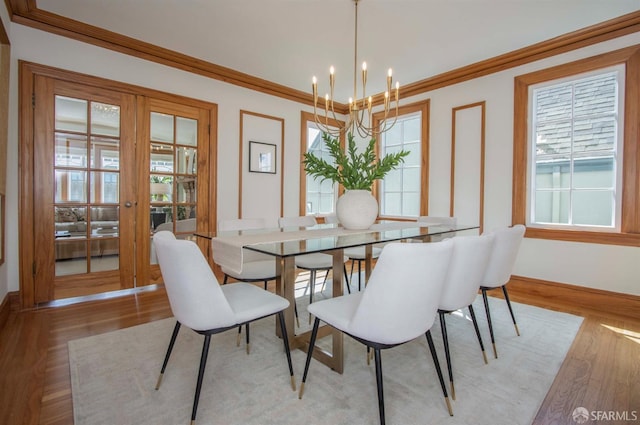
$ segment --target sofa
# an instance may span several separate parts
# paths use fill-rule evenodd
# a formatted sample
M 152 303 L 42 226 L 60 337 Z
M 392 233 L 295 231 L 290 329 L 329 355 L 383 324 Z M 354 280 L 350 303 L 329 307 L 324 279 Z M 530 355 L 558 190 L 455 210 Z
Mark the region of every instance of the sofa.
M 91 243 L 91 256 L 115 255 L 119 253 L 118 244 L 118 239 L 119 213 L 119 206 L 90 207 L 90 228 L 87 220 L 86 207 L 55 207 L 56 260 L 86 257 L 85 240 L 89 235 L 95 241 Z

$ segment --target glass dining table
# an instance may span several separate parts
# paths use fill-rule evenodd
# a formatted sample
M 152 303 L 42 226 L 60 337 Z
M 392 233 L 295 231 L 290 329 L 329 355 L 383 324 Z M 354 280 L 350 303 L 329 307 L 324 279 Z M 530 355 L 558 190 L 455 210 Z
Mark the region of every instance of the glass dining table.
M 296 332 L 295 323 L 295 289 L 296 277 L 295 256 L 314 253 L 324 253 L 333 256 L 333 266 L 331 282 L 331 296 L 335 297 L 343 295 L 344 283 L 343 279 L 344 249 L 363 246 L 365 254 L 365 283 L 368 279 L 372 269 L 372 247 L 378 244 L 414 240 L 429 242 L 435 237 L 447 237 L 459 234 L 477 234 L 479 225 L 428 225 L 417 222 L 397 221 L 379 221 L 367 230 L 347 230 L 335 224 L 320 224 L 312 227 L 300 228 L 259 229 L 238 231 L 213 232 L 195 232 L 194 236 L 210 239 L 214 263 L 236 270 L 241 270 L 243 259 L 255 253 L 273 256 L 276 262 L 276 293 L 284 297 L 291 303 L 285 314 L 285 322 L 291 348 L 298 348 L 307 351 L 309 344 L 310 331 Z M 331 336 L 331 345 L 326 349 L 314 349 L 314 358 L 325 364 L 338 373 L 343 373 L 343 334 L 328 326 L 324 326 L 319 329 L 318 339 Z M 276 333 L 280 334 L 280 328 L 276 325 Z

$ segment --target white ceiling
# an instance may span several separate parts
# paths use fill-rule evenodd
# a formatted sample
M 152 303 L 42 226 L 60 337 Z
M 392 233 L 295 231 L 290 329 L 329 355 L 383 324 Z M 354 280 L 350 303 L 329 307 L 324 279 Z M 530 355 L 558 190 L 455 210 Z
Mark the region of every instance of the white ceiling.
M 354 42 L 354 0 L 37 0 L 38 8 L 134 38 L 289 87 L 310 92 L 312 75 L 318 76 L 320 96 L 326 92 L 328 85 L 328 67 L 333 64 L 336 69 L 336 100 L 346 101 L 353 91 Z M 369 71 L 368 92 L 383 92 L 387 68 L 393 67 L 394 81 L 410 83 L 543 41 L 617 17 L 640 9 L 640 0 L 361 0 L 358 6 L 359 34 L 358 66 L 366 59 Z

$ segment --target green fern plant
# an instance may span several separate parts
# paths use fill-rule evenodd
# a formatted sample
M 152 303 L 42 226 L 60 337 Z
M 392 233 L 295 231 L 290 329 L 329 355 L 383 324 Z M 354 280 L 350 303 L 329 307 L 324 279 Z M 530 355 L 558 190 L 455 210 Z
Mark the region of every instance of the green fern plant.
M 372 138 L 363 152 L 357 153 L 355 140 L 352 134 L 348 133 L 348 143 L 347 152 L 343 151 L 340 145 L 339 138 L 334 138 L 324 132 L 322 136 L 331 157 L 335 160 L 335 165 L 331 164 L 325 160 L 316 156 L 312 153 L 305 153 L 303 162 L 305 171 L 311 176 L 322 181 L 327 180 L 341 184 L 347 190 L 371 190 L 374 181 L 383 178 L 390 171 L 398 167 L 410 152 L 403 150 L 386 156 L 380 159 L 376 158 L 375 149 L 376 138 Z

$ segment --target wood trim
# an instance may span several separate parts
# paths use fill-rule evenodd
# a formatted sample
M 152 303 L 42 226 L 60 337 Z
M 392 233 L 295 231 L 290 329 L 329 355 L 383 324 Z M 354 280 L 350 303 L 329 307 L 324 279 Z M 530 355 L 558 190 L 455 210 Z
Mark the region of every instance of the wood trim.
M 510 297 L 515 300 L 519 297 L 529 297 L 542 298 L 552 306 L 563 306 L 563 309 L 575 309 L 575 314 L 583 315 L 585 310 L 590 311 L 595 314 L 618 315 L 632 318 L 636 320 L 640 319 L 640 296 L 614 292 L 598 289 L 519 276 L 512 276 L 508 288 Z
M 456 135 L 455 131 L 456 127 L 456 112 L 477 107 L 481 107 L 480 162 L 480 171 L 479 192 L 480 196 L 479 203 L 479 232 L 481 235 L 483 231 L 484 215 L 484 189 L 485 167 L 485 152 L 486 130 L 486 100 L 452 108 L 452 128 L 451 151 L 451 163 L 450 212 L 450 216 L 454 218 L 455 214 L 454 206 L 455 200 L 455 147 Z
M 284 118 L 264 114 L 245 110 L 240 110 L 239 149 L 239 179 L 238 212 L 238 218 L 242 218 L 242 196 L 243 178 L 244 156 L 244 138 L 243 134 L 244 126 L 244 115 L 248 115 L 270 120 L 279 121 L 281 125 L 281 133 L 280 166 L 280 216 L 283 216 L 284 204 L 284 162 L 285 140 L 284 132 L 285 130 L 285 122 Z
M 533 84 L 578 74 L 623 63 L 626 67 L 624 136 L 622 214 L 621 233 L 550 229 L 527 227 L 526 237 L 593 243 L 632 246 L 640 246 L 640 160 L 640 149 L 637 142 L 640 137 L 640 59 L 640 44 L 607 53 L 556 66 L 516 77 L 514 83 L 514 130 L 513 161 L 512 224 L 526 224 L 527 198 L 528 138 L 528 87 Z
M 278 97 L 313 106 L 313 97 L 311 93 L 294 89 L 163 48 L 38 9 L 35 0 L 5 0 L 10 15 L 13 22 L 147 60 Z M 640 31 L 640 10 L 501 55 L 456 69 L 403 86 L 400 92 L 400 98 L 406 98 L 447 86 L 456 84 L 602 42 Z M 384 95 L 380 93 L 373 96 L 373 106 L 382 105 Z M 344 104 L 335 104 L 336 111 L 343 114 L 348 113 L 348 106 Z M 325 99 L 319 99 L 319 103 L 323 103 Z

